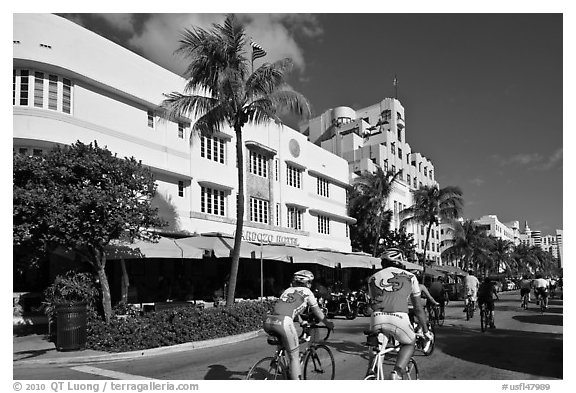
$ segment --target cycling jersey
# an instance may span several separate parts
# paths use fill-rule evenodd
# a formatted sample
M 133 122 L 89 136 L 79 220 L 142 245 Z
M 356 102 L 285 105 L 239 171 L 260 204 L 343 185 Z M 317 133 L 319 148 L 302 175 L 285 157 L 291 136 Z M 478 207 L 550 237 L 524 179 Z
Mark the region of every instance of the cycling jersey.
M 537 278 L 539 279 L 534 279 L 532 284 L 534 288 L 547 288 L 548 286 L 548 281 L 542 278 Z
M 394 267 L 389 267 L 379 271 L 370 277 L 368 287 L 370 297 L 374 303 L 373 309 L 389 313 L 400 312 L 408 313 L 408 300 L 412 294 L 418 298 L 421 292 L 415 275 L 405 270 Z
M 494 284 L 490 283 L 482 283 L 479 288 L 478 291 L 478 299 L 485 300 L 492 300 L 495 295 L 495 289 Z
M 527 279 L 523 279 L 520 283 L 520 288 L 523 289 L 529 289 L 531 285 L 531 280 Z
M 278 300 L 274 305 L 273 314 L 281 316 L 287 316 L 293 319 L 304 311 L 308 305 L 309 306 L 313 307 L 318 305 L 317 300 L 312 291 L 306 287 L 290 287 L 283 292 Z

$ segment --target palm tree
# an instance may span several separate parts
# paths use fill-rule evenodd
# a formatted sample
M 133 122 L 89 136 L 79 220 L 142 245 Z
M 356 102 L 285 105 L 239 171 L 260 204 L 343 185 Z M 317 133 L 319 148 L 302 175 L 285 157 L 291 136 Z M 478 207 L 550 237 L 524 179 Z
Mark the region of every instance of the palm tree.
M 186 57 L 190 62 L 184 75 L 187 80 L 184 93 L 171 92 L 161 104 L 167 118 L 198 117 L 192 128 L 192 133 L 212 134 L 227 126 L 234 130 L 236 141 L 238 191 L 235 242 L 233 250 L 227 298 L 227 306 L 231 306 L 234 302 L 244 215 L 244 166 L 242 136 L 243 127 L 249 122 L 256 125 L 267 124 L 273 121 L 280 125 L 280 114 L 290 113 L 302 117 L 310 117 L 310 105 L 304 96 L 292 90 L 286 82 L 286 76 L 292 67 L 292 61 L 288 58 L 271 63 L 265 63 L 250 74 L 248 58 L 246 56 L 246 39 L 245 28 L 234 15 L 228 15 L 222 25 L 214 24 L 210 31 L 199 28 L 186 29 L 176 52 Z
M 450 186 L 441 189 L 436 185 L 431 186 L 424 186 L 418 189 L 412 191 L 414 204 L 403 210 L 401 214 L 404 218 L 401 223 L 401 227 L 411 223 L 417 223 L 427 226 L 422 262 L 423 267 L 425 272 L 426 252 L 428 245 L 430 235 L 433 225 L 438 225 L 440 222 L 449 223 L 462 216 L 463 204 L 462 192 L 458 187 Z
M 501 266 L 505 265 L 506 270 L 510 270 L 511 262 L 511 253 L 514 247 L 514 243 L 508 240 L 503 239 L 494 237 L 490 248 L 491 258 L 495 263 L 495 269 L 497 274 Z
M 460 261 L 459 266 L 465 270 L 476 267 L 476 261 L 484 259 L 488 252 L 489 241 L 485 231 L 471 220 L 468 220 L 463 223 L 455 222 L 452 227 L 447 228 L 447 237 L 443 243 L 448 246 L 442 253 L 442 258 L 459 258 Z
M 354 180 L 355 197 L 350 202 L 351 210 L 356 211 L 361 211 L 360 216 L 366 219 L 365 222 L 367 229 L 374 235 L 372 251 L 372 255 L 376 257 L 379 242 L 382 232 L 382 228 L 386 220 L 390 221 L 390 211 L 386 208 L 388 199 L 393 187 L 393 183 L 397 177 L 401 174 L 401 170 L 396 173 L 389 171 L 385 172 L 382 168 L 377 166 L 375 172 L 364 172 Z

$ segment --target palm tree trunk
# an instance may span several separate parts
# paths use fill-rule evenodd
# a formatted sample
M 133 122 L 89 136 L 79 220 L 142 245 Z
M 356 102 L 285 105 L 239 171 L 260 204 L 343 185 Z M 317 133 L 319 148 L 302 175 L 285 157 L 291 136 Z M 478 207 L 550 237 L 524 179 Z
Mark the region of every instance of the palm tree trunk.
M 373 257 L 376 257 L 376 254 L 378 243 L 380 239 L 381 232 L 381 228 L 383 220 L 384 213 L 382 210 L 380 215 L 376 237 L 373 248 Z
M 423 267 L 422 278 L 424 281 L 424 275 L 426 271 L 426 252 L 429 240 L 430 233 L 432 225 L 432 223 L 431 222 L 428 226 L 426 234 L 425 242 L 424 246 L 423 255 L 422 265 Z
M 244 172 L 243 151 L 241 127 L 235 124 L 236 145 L 238 184 L 237 212 L 236 217 L 236 226 L 234 246 L 232 253 L 232 257 L 230 275 L 228 286 L 228 291 L 226 301 L 226 306 L 229 307 L 234 304 L 237 277 L 239 266 L 240 249 L 242 237 L 244 213 L 244 188 L 243 184 Z

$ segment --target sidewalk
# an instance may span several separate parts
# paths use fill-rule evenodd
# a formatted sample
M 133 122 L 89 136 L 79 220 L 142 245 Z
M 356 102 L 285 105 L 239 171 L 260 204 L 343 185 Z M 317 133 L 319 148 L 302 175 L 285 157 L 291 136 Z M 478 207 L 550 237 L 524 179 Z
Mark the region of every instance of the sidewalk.
M 112 353 L 87 349 L 85 350 L 60 352 L 56 350 L 55 343 L 48 341 L 47 326 L 40 325 L 33 327 L 29 327 L 28 332 L 14 333 L 13 338 L 13 366 L 24 367 L 61 364 L 72 365 L 105 362 L 117 360 L 130 360 L 150 356 L 154 356 L 203 348 L 207 348 L 247 340 L 257 336 L 261 331 L 250 332 L 238 335 L 203 341 L 188 343 L 165 347 L 119 353 Z

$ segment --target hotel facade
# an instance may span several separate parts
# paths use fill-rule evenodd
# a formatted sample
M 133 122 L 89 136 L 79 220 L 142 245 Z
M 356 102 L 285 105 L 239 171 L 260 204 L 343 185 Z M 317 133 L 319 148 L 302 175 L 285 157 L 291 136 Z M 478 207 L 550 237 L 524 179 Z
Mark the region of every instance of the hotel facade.
M 310 141 L 338 156 L 344 158 L 348 164 L 351 182 L 365 171 L 374 172 L 378 165 L 385 171 L 401 172 L 394 182 L 393 188 L 387 203 L 387 208 L 392 211 L 393 217 L 390 226 L 391 230 L 400 228 L 400 212 L 413 204 L 412 191 L 423 186 L 439 186 L 435 178 L 435 169 L 431 160 L 420 153 L 413 151 L 407 140 L 406 123 L 404 109 L 399 100 L 392 98 L 386 98 L 378 103 L 358 110 L 343 106 L 330 109 L 300 126 L 300 131 L 309 137 Z M 427 258 L 441 264 L 440 252 L 441 234 L 441 225 L 433 226 L 426 252 Z M 418 223 L 407 226 L 407 232 L 413 234 L 417 253 L 422 253 L 425 247 L 426 227 Z
M 57 145 L 69 145 L 79 140 L 86 144 L 94 141 L 122 157 L 135 157 L 152 170 L 156 177 L 158 188 L 155 203 L 175 213 L 170 219 L 173 231 L 193 233 L 217 232 L 233 236 L 236 221 L 237 169 L 234 131 L 230 129 L 208 135 L 190 134 L 194 118 L 184 118 L 173 121 L 161 120 L 157 114 L 164 93 L 183 91 L 186 82 L 183 78 L 98 35 L 66 19 L 50 14 L 14 14 L 13 49 L 13 150 L 21 154 L 39 155 Z M 244 239 L 258 243 L 284 243 L 306 248 L 324 248 L 350 253 L 349 226 L 356 221 L 347 215 L 346 197 L 350 186 L 347 160 L 310 142 L 306 136 L 288 127 L 271 124 L 267 126 L 246 126 L 243 130 L 243 149 L 245 173 L 245 196 Z

